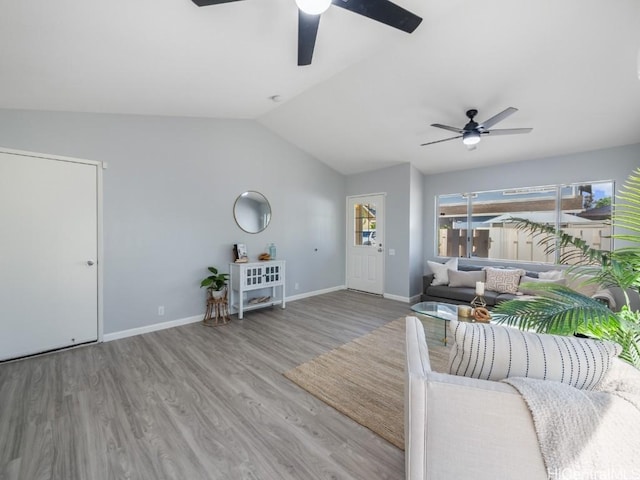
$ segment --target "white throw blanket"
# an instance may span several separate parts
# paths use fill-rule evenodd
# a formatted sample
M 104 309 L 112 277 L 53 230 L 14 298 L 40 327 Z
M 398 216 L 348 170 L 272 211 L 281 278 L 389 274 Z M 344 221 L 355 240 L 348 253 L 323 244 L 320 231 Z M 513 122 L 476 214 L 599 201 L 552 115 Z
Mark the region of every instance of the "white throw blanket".
M 559 480 L 640 479 L 640 371 L 618 359 L 596 390 L 580 390 L 562 383 L 535 379 L 514 377 L 503 380 L 518 390 L 531 410 L 541 451 L 550 479 Z

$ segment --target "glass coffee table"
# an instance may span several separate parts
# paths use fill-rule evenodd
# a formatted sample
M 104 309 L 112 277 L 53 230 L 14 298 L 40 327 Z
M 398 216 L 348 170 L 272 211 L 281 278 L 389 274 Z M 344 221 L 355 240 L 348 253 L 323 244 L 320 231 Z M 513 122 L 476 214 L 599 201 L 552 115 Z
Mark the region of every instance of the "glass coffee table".
M 411 310 L 417 313 L 437 319 L 442 320 L 444 327 L 444 337 L 442 340 L 444 345 L 447 345 L 447 338 L 448 322 L 451 320 L 456 320 L 468 322 L 474 322 L 474 319 L 471 315 L 466 317 L 460 316 L 458 314 L 458 305 L 439 302 L 428 301 L 418 303 L 411 306 Z

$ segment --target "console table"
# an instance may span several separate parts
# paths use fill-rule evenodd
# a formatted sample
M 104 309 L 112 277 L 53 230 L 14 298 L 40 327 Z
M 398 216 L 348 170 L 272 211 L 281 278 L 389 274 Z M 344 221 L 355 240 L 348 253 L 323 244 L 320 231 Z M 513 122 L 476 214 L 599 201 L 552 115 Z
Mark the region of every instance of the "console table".
M 244 311 L 280 304 L 285 309 L 285 261 L 277 260 L 249 263 L 230 263 L 230 305 L 237 310 L 238 318 L 242 320 Z M 270 293 L 268 297 L 261 296 L 256 290 L 269 289 Z M 256 293 L 252 298 L 251 293 Z

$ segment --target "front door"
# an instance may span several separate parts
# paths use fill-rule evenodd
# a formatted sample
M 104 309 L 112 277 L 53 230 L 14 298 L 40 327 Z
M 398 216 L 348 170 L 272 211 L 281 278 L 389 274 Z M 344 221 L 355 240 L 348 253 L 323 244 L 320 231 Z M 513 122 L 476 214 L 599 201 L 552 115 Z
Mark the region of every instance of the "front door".
M 348 197 L 347 202 L 347 288 L 381 295 L 384 291 L 384 195 L 377 194 L 364 196 Z
M 98 236 L 98 165 L 0 152 L 0 361 L 98 340 L 98 277 L 97 270 Z

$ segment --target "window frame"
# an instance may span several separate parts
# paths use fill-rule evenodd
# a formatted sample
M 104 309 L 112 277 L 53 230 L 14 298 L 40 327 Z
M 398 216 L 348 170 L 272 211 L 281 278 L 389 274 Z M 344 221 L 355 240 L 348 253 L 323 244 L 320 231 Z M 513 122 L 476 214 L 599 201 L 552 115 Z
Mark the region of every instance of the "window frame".
M 466 231 L 466 237 L 458 246 L 457 250 L 465 253 L 454 256 L 475 260 L 526 263 L 532 263 L 552 265 L 564 265 L 560 262 L 562 253 L 560 248 L 555 248 L 553 255 L 553 261 L 527 260 L 522 260 L 514 258 L 496 258 L 488 256 L 474 256 L 474 234 L 476 230 L 481 230 L 474 226 L 474 218 L 473 214 L 474 200 L 480 198 L 485 194 L 517 195 L 536 192 L 552 192 L 555 203 L 553 222 L 549 222 L 558 232 L 563 230 L 562 213 L 570 209 L 563 210 L 563 201 L 567 199 L 582 197 L 582 212 L 587 211 L 591 206 L 585 207 L 587 200 L 582 196 L 585 192 L 584 188 L 589 187 L 588 193 L 591 197 L 590 202 L 597 202 L 592 193 L 593 185 L 603 185 L 602 190 L 605 194 L 600 198 L 610 198 L 611 210 L 607 219 L 599 220 L 611 229 L 611 221 L 615 199 L 615 180 L 608 179 L 543 185 L 527 187 L 528 186 L 454 193 L 448 193 L 435 195 L 434 246 L 434 253 L 436 257 L 449 257 L 454 255 L 442 255 L 441 234 L 443 213 L 441 200 L 448 197 L 459 197 L 466 198 L 466 216 L 451 214 L 445 216 L 453 219 L 458 218 L 458 223 L 467 226 L 458 230 Z M 571 196 L 565 195 L 565 189 L 573 189 L 579 194 Z M 514 211 L 512 216 L 517 217 L 518 211 Z M 607 249 L 613 249 L 612 241 Z M 488 215 L 477 214 L 476 217 Z M 613 234 L 612 229 L 607 236 Z M 451 224 L 457 220 L 451 220 Z M 606 193 L 610 193 L 608 197 Z

